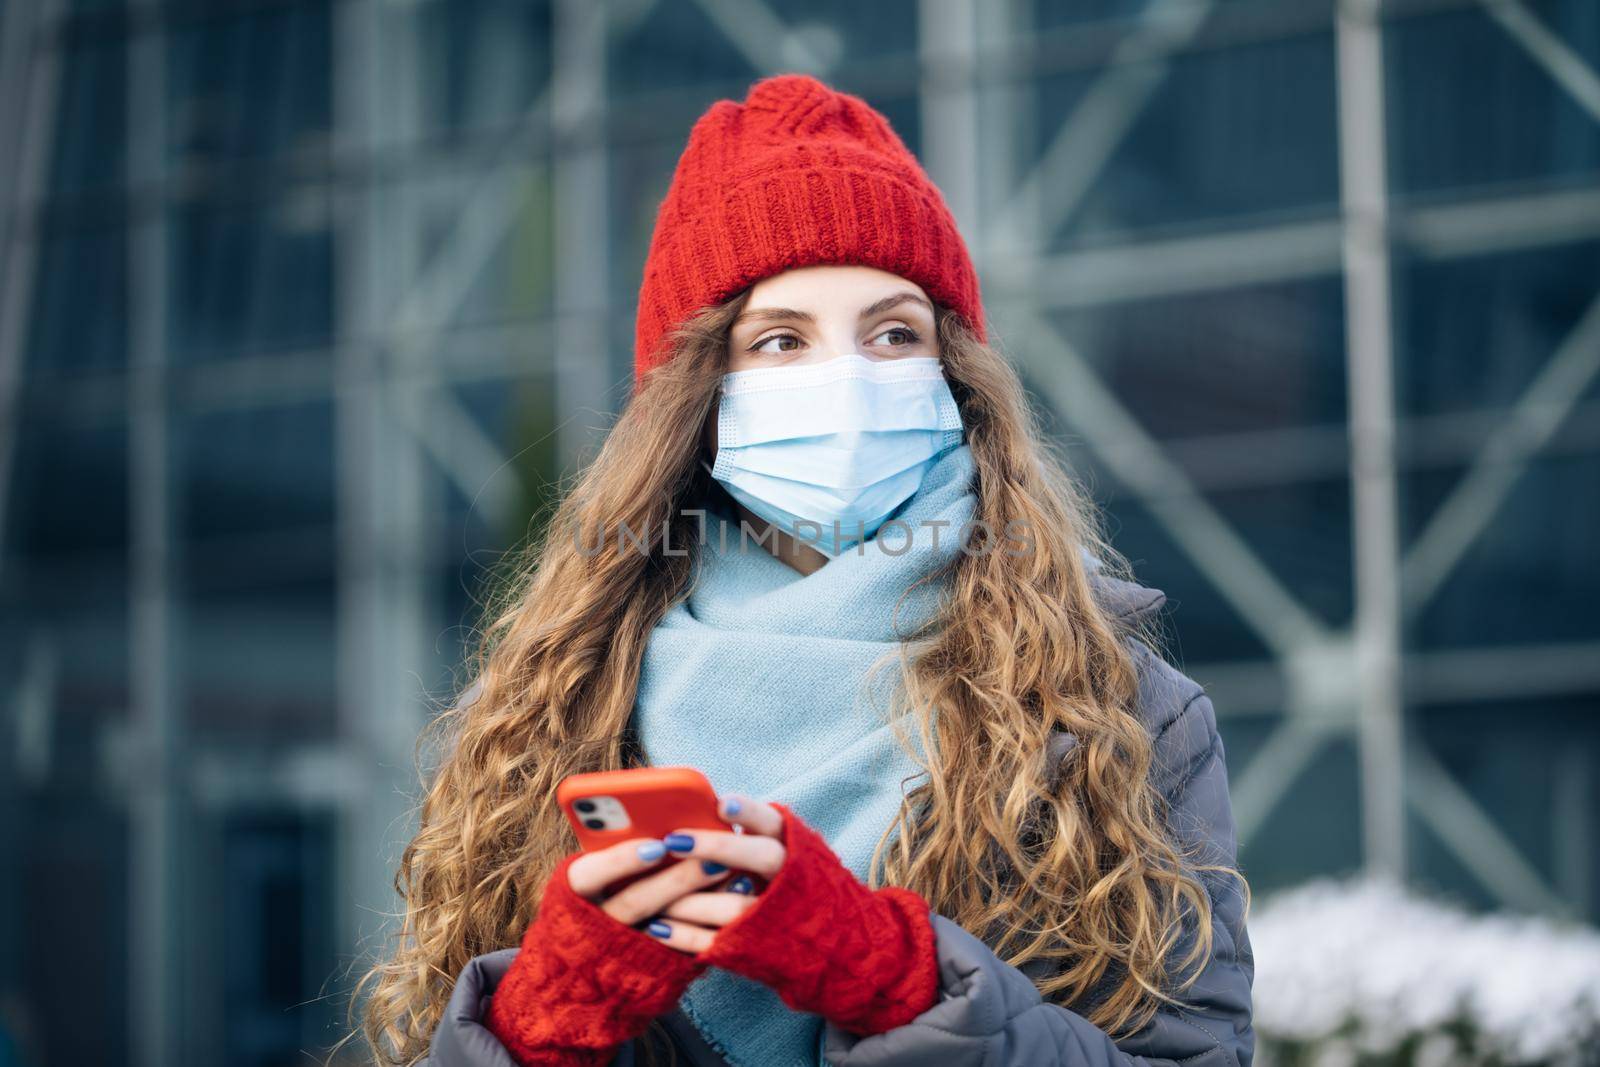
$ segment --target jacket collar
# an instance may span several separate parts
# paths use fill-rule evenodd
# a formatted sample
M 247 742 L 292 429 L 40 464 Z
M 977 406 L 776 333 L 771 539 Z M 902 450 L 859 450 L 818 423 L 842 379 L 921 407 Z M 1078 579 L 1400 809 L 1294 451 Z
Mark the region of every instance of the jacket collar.
M 1097 559 L 1089 573 L 1089 580 L 1097 600 L 1107 612 L 1120 621 L 1129 622 L 1141 619 L 1154 613 L 1165 603 L 1167 596 L 1163 591 L 1134 582 L 1114 577 L 1104 572 Z
M 1085 546 L 1079 545 L 1080 557 L 1086 569 L 1093 594 L 1102 607 L 1118 620 L 1127 623 L 1140 620 L 1159 609 L 1167 598 L 1164 591 L 1112 576 L 1106 569 L 1103 561 Z

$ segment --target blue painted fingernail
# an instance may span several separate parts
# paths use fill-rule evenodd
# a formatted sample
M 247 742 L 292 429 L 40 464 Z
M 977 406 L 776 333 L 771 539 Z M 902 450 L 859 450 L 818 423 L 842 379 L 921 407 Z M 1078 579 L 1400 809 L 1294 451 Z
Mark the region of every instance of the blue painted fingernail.
M 658 921 L 653 921 L 648 924 L 648 932 L 657 937 L 663 938 L 670 937 L 672 930 L 668 924 Z
M 706 874 L 720 874 L 728 869 L 724 864 L 709 860 L 702 860 L 702 868 Z
M 735 797 L 730 797 L 725 800 L 724 808 L 727 814 L 732 815 L 738 814 L 742 806 L 739 800 Z
M 665 848 L 677 852 L 690 852 L 694 846 L 694 840 L 692 836 L 684 834 L 675 833 L 667 835 L 663 840 Z
M 753 884 L 751 880 L 748 876 L 741 875 L 729 883 L 726 887 L 728 891 L 747 894 L 753 892 Z
M 665 854 L 666 848 L 660 840 L 652 840 L 640 844 L 636 850 L 640 859 L 649 862 L 659 859 Z

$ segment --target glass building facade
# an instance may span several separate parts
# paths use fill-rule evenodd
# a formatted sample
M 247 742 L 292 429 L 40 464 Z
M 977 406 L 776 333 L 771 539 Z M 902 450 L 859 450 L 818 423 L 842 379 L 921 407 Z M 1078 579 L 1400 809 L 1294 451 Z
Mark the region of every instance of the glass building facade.
M 0 0 L 0 694 L 0 1028 L 26 1065 L 296 1064 L 341 1036 L 346 993 L 384 931 L 397 852 L 408 835 L 417 731 L 457 691 L 486 581 L 604 431 L 630 386 L 634 301 L 656 211 L 694 118 L 772 72 L 809 71 L 883 110 L 944 191 L 978 262 L 990 318 L 1064 454 L 1107 510 L 1116 544 L 1170 600 L 1173 657 L 1212 693 L 1227 747 L 1246 870 L 1257 893 L 1360 867 L 1393 872 L 1480 906 L 1600 918 L 1600 620 L 1600 6 L 1589 0 L 994 0 L 192 0 Z

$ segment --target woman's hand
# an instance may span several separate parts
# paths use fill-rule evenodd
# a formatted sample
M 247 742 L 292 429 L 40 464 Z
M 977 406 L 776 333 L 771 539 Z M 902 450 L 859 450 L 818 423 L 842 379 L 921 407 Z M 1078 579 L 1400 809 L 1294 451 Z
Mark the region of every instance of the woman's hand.
M 742 832 L 681 828 L 659 841 L 637 838 L 570 861 L 569 880 L 574 892 L 599 902 L 610 883 L 658 863 L 668 851 L 691 860 L 644 877 L 604 898 L 599 907 L 629 927 L 649 917 L 647 932 L 692 961 L 693 967 L 718 966 L 769 986 L 792 1009 L 819 1014 L 856 1035 L 875 1034 L 905 1023 L 932 1005 L 938 990 L 937 954 L 928 903 L 914 891 L 891 885 L 872 890 L 841 862 L 823 837 L 786 806 L 732 793 L 719 799 L 719 813 Z M 768 883 L 760 894 L 753 893 L 748 878 L 734 878 L 720 891 L 710 886 L 742 871 L 761 876 Z
M 630 927 L 651 918 L 647 932 L 685 954 L 693 955 L 708 947 L 716 930 L 743 914 L 755 902 L 749 871 L 770 880 L 782 866 L 786 851 L 777 837 L 782 827 L 781 815 L 769 805 L 740 795 L 730 795 L 720 799 L 719 810 L 725 819 L 744 828 L 743 833 L 692 828 L 678 829 L 664 839 L 634 838 L 579 856 L 568 866 L 568 882 L 575 893 L 597 904 L 602 911 Z M 695 859 L 670 865 L 611 893 L 610 886 L 627 877 L 658 866 L 666 854 Z M 723 890 L 708 891 L 711 886 L 726 880 Z
M 534 919 L 521 937 L 521 949 L 489 1001 L 484 1025 L 522 1067 L 562 1063 L 595 1067 L 613 1060 L 618 1045 L 644 1032 L 651 1020 L 670 1010 L 710 964 L 664 944 L 661 938 L 633 926 L 676 899 L 725 877 L 725 872 L 707 872 L 699 862 L 677 863 L 652 871 L 668 851 L 662 841 L 638 837 L 593 853 L 573 852 L 559 860 L 544 885 Z M 636 880 L 619 888 L 613 884 L 631 874 Z
M 719 812 L 725 820 L 743 828 L 743 832 L 683 828 L 673 832 L 664 839 L 665 846 L 675 854 L 699 859 L 700 863 L 677 865 L 699 867 L 710 863 L 715 878 L 736 874 L 720 891 L 701 891 L 698 886 L 659 908 L 648 930 L 666 943 L 691 955 L 708 949 L 717 930 L 745 914 L 757 901 L 750 872 L 770 881 L 783 866 L 787 852 L 781 840 L 782 816 L 771 805 L 738 793 L 719 797 Z
M 774 990 L 789 1008 L 820 1015 L 857 1036 L 878 1033 L 904 1024 L 933 1005 L 938 993 L 938 959 L 929 903 L 913 890 L 892 885 L 871 889 L 846 867 L 822 835 L 783 803 L 762 804 L 754 819 L 763 833 L 745 844 L 783 850 L 764 891 L 740 908 L 737 920 L 724 923 L 694 960 L 756 980 Z M 706 852 L 724 843 L 706 841 Z

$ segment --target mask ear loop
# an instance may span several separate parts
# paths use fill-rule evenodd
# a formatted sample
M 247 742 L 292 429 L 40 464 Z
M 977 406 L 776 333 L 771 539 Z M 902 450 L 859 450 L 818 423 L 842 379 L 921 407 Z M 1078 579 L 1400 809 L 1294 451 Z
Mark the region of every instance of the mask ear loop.
M 720 402 L 720 397 L 717 406 L 717 454 L 720 459 L 726 447 L 723 431 L 727 406 L 725 402 Z M 698 461 L 707 474 L 715 481 L 718 477 L 715 468 L 702 457 Z M 725 393 L 730 374 L 724 374 L 717 390 L 719 394 Z

